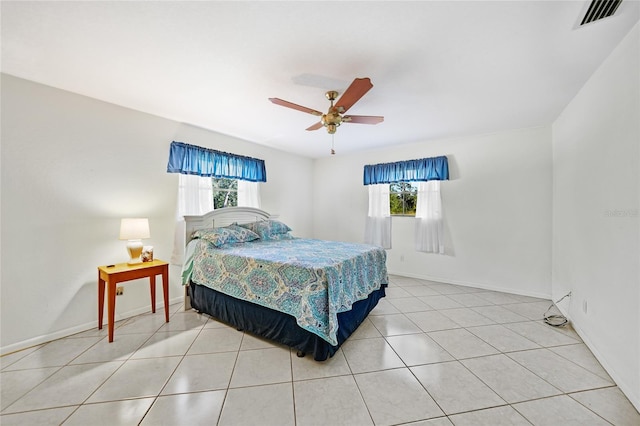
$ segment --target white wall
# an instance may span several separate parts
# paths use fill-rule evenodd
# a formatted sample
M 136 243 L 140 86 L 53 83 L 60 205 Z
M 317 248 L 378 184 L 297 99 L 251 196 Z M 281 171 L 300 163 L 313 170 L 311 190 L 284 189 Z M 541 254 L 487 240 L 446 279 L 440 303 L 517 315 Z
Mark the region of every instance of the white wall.
M 441 184 L 445 220 L 445 256 L 414 251 L 413 218 L 393 217 L 392 222 L 393 248 L 388 251 L 388 268 L 390 273 L 549 298 L 551 290 L 550 254 L 551 234 L 551 136 L 549 126 L 455 139 L 429 141 L 381 150 L 377 150 L 316 160 L 314 175 L 314 236 L 318 238 L 362 242 L 368 206 L 368 192 L 362 181 L 363 165 L 445 155 L 449 158 L 451 180 Z
M 168 260 L 171 256 L 178 175 L 166 173 L 169 143 L 175 140 L 264 159 L 267 166 L 268 182 L 262 185 L 263 209 L 280 215 L 301 236 L 312 236 L 311 207 L 312 161 L 244 141 L 2 74 L 1 167 L 1 282 L 0 351 L 4 353 L 94 327 L 97 322 L 97 265 L 127 261 L 125 242 L 118 240 L 119 220 L 126 216 L 142 216 L 150 218 L 151 238 L 144 243 L 153 245 L 155 257 Z M 144 280 L 124 284 L 125 294 L 117 298 L 116 319 L 147 311 L 149 300 L 148 286 Z M 182 289 L 178 281 L 179 269 L 171 265 L 170 298 L 177 302 L 182 296 Z
M 583 339 L 636 407 L 640 409 L 640 131 L 640 30 L 637 24 L 565 109 L 553 125 L 553 241 L 552 284 L 554 298 L 572 291 L 570 306 L 562 305 Z

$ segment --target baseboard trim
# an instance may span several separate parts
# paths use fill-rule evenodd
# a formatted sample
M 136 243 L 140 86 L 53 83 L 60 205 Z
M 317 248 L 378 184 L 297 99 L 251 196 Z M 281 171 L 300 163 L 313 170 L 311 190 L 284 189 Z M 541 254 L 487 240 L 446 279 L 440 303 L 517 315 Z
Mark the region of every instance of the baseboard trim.
M 589 337 L 587 333 L 572 320 L 566 308 L 558 306 L 558 308 L 563 315 L 569 320 L 573 328 L 597 360 L 613 380 L 618 387 L 625 395 L 632 405 L 640 412 L 640 394 L 635 393 L 639 391 L 625 381 L 625 376 L 618 374 L 615 371 L 597 349 Z
M 12 344 L 4 346 L 0 348 L 0 356 L 7 355 L 22 350 L 63 338 L 82 332 L 90 330 L 96 327 L 96 320 L 86 323 L 29 339 Z M 127 319 L 134 316 L 149 312 L 149 307 L 145 306 L 123 313 L 118 313 L 116 320 L 120 320 Z M 184 302 L 184 297 L 180 296 L 169 300 L 170 305 Z M 163 308 L 163 302 L 156 304 L 156 310 Z M 107 324 L 106 317 L 103 325 Z
M 483 283 L 479 283 L 452 279 L 443 277 L 439 277 L 427 275 L 413 274 L 410 273 L 393 271 L 389 270 L 388 273 L 392 275 L 396 275 L 405 277 L 450 284 L 479 288 L 487 290 L 496 291 L 532 297 L 551 300 L 551 294 L 546 294 L 534 292 L 529 292 L 517 291 L 511 288 L 502 287 Z

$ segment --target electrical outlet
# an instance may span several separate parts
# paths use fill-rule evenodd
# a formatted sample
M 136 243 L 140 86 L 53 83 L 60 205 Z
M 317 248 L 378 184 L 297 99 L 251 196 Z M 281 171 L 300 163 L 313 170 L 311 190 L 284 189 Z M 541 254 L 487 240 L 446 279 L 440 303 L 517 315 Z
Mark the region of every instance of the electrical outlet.
M 404 255 L 401 255 L 400 257 L 400 261 L 403 262 L 404 262 Z
M 124 289 L 124 287 L 120 286 L 118 287 L 116 287 L 116 293 L 117 297 L 119 295 L 123 295 Z
M 584 301 L 583 299 L 582 308 L 584 313 L 587 314 L 588 312 L 588 306 L 586 298 Z

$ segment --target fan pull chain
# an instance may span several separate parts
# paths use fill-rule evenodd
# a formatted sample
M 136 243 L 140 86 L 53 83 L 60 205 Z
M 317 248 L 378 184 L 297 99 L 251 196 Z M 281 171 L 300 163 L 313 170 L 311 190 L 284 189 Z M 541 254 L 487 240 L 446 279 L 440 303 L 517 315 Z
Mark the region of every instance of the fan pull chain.
M 334 144 L 334 136 L 332 133 L 332 143 L 331 152 L 330 150 L 331 154 L 331 155 L 335 155 Z

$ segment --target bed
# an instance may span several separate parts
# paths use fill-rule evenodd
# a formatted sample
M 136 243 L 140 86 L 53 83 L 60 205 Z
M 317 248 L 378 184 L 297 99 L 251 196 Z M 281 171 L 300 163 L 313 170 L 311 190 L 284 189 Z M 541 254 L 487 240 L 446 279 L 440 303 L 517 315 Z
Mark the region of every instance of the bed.
M 386 266 L 386 252 L 382 248 L 368 245 L 297 238 L 292 236 L 289 227 L 259 208 L 232 207 L 213 211 L 201 216 L 185 216 L 187 242 L 183 270 L 183 283 L 185 287 L 185 309 L 194 309 L 243 330 L 296 349 L 300 357 L 310 353 L 316 361 L 322 361 L 332 356 L 340 346 L 358 327 L 385 294 L 388 281 Z

